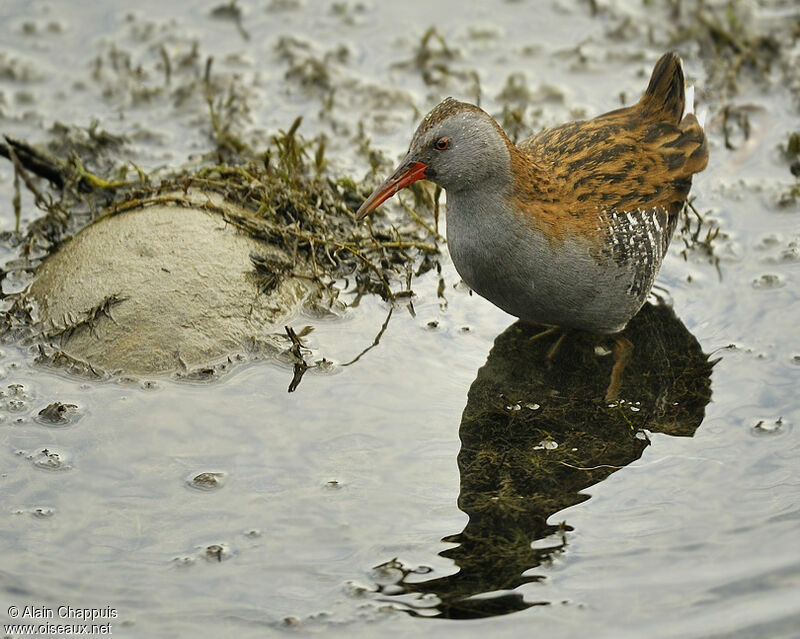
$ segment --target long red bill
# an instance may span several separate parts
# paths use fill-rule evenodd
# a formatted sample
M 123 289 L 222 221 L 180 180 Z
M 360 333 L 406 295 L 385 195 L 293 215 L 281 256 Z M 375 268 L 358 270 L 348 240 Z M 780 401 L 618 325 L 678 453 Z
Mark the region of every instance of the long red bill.
M 381 204 L 386 200 L 393 196 L 396 192 L 425 177 L 425 171 L 429 168 L 427 164 L 417 161 L 413 161 L 407 164 L 403 163 L 394 174 L 390 177 L 367 198 L 356 213 L 356 219 L 359 220 L 371 213 Z

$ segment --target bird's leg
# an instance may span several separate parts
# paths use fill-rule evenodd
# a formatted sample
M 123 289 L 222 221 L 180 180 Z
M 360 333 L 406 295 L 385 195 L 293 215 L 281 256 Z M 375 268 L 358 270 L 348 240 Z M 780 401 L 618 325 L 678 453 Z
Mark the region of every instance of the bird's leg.
M 555 342 L 548 350 L 545 356 L 545 360 L 548 368 L 552 365 L 552 361 L 556 354 L 567 332 L 564 328 L 554 325 L 541 324 L 529 322 L 531 325 L 543 327 L 543 330 L 529 338 L 528 341 L 530 343 L 560 331 L 561 333 Z
M 605 402 L 611 402 L 617 400 L 622 380 L 622 374 L 630 360 L 634 347 L 632 342 L 623 336 L 617 336 L 612 352 L 614 360 L 614 364 L 611 373 L 610 381 L 606 391 L 605 398 Z
M 553 333 L 557 330 L 558 326 L 540 325 L 536 325 L 546 327 L 538 333 L 529 338 L 527 342 L 533 342 Z
M 558 338 L 548 351 L 545 357 L 548 366 L 552 365 L 552 361 L 559 349 L 567 333 L 563 328 L 561 334 Z M 555 330 L 559 327 L 553 327 L 553 330 Z

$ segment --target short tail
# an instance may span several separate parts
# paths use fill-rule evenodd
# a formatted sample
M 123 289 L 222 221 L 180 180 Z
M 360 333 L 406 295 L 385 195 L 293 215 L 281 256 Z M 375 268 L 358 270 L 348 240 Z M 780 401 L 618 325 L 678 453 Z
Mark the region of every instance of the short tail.
M 685 100 L 684 77 L 680 58 L 674 52 L 668 52 L 659 59 L 654 68 L 647 88 L 640 101 L 641 106 L 651 112 L 659 114 L 665 120 L 676 124 L 679 123 L 684 112 Z

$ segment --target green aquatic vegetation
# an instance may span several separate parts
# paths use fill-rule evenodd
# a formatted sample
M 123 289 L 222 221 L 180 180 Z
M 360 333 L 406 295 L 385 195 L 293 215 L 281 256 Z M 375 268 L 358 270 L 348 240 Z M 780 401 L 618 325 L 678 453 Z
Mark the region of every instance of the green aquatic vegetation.
M 376 294 L 388 301 L 405 304 L 412 313 L 412 277 L 438 265 L 440 238 L 423 209 L 437 215 L 440 190 L 430 185 L 420 186 L 402 203 L 407 212 L 400 223 L 384 210 L 365 224 L 356 223 L 354 213 L 369 193 L 378 170 L 363 185 L 349 176 L 332 176 L 328 169 L 326 135 L 307 139 L 301 134 L 302 118 L 298 117 L 273 135 L 265 149 L 252 146 L 241 134 L 239 124 L 248 111 L 246 101 L 235 83 L 221 89 L 212 77 L 212 59 L 207 60 L 204 77 L 193 85 L 207 105 L 209 152 L 187 166 L 149 171 L 125 161 L 127 141 L 96 128 L 54 127 L 48 150 L 9 137 L 0 146 L 0 153 L 12 161 L 17 187 L 12 203 L 21 216 L 23 188 L 29 191 L 42 214 L 27 227 L 5 236 L 8 241 L 22 244 L 22 259 L 14 262 L 14 279 L 28 282 L 44 260 L 84 227 L 122 214 L 156 210 L 179 216 L 180 208 L 208 211 L 263 245 L 265 250 L 251 249 L 245 280 L 253 283 L 261 299 L 283 299 L 282 295 L 303 288 L 309 312 L 324 314 L 340 312 L 346 292 L 349 302 L 356 306 L 363 295 Z M 117 331 L 121 298 L 114 282 L 105 299 L 48 319 L 43 326 L 25 291 L 14 295 L 0 320 L 3 332 L 38 348 L 37 362 L 86 375 L 103 378 L 123 364 L 97 363 L 95 347 L 112 354 L 114 346 L 98 346 Z M 286 349 L 276 340 L 243 337 L 242 352 L 258 357 L 278 351 L 295 369 L 289 391 L 295 390 L 309 368 L 329 368 L 327 359 L 307 360 L 311 351 L 302 344 L 305 333 L 286 328 Z M 197 359 L 193 341 L 185 343 L 190 358 L 184 359 L 179 347 L 171 356 L 180 365 L 175 374 L 191 380 L 216 377 L 237 361 L 237 353 L 214 361 Z M 161 367 L 171 365 L 154 356 L 143 365 Z M 277 309 L 294 304 L 292 296 L 271 304 Z M 375 340 L 375 345 L 385 331 L 390 315 Z M 269 331 L 269 320 L 258 325 Z M 375 153 L 376 168 L 382 157 Z
M 307 42 L 292 36 L 281 36 L 274 48 L 277 55 L 289 65 L 284 75 L 286 80 L 301 87 L 304 91 L 318 94 L 322 103 L 324 113 L 330 113 L 333 108 L 337 86 L 336 75 L 336 65 L 341 65 L 347 62 L 350 54 L 348 48 L 342 45 L 321 53 L 315 53 L 311 44 Z
M 789 160 L 794 160 L 800 158 L 800 131 L 796 131 L 789 134 L 786 144 L 782 149 Z
M 780 68 L 787 78 L 795 73 L 786 65 L 786 53 L 796 35 L 791 34 L 791 21 L 776 20 L 761 6 L 736 0 L 669 0 L 665 2 L 648 2 L 655 9 L 652 13 L 655 18 L 668 18 L 659 24 L 654 19 L 650 26 L 651 40 L 662 40 L 664 45 L 681 48 L 699 49 L 698 57 L 704 61 L 709 74 L 704 88 L 718 90 L 722 98 L 738 92 L 740 84 L 746 80 L 761 83 L 767 81 L 773 68 Z M 665 32 L 666 40 L 660 35 Z
M 419 73 L 426 85 L 441 88 L 446 87 L 450 79 L 470 82 L 475 96 L 475 103 L 480 105 L 480 98 L 481 94 L 480 81 L 477 71 L 458 69 L 455 65 L 462 55 L 458 50 L 449 46 L 444 37 L 435 27 L 431 26 L 422 35 L 411 58 L 394 64 L 393 67 Z
M 720 228 L 709 221 L 708 216 L 703 217 L 694 205 L 694 198 L 690 197 L 685 203 L 681 213 L 681 220 L 678 231 L 685 248 L 681 249 L 681 254 L 687 261 L 690 253 L 704 255 L 715 268 L 721 281 L 722 273 L 720 266 L 720 260 L 715 251 L 714 241 L 720 236 Z
M 778 206 L 782 208 L 787 208 L 796 206 L 800 200 L 800 183 L 796 183 L 788 189 L 780 194 L 777 201 Z
M 614 24 L 604 33 L 610 43 L 626 42 L 625 51 L 610 49 L 605 56 L 623 56 L 632 61 L 642 56 L 644 52 L 654 48 L 658 50 L 673 49 L 702 62 L 706 73 L 699 90 L 714 96 L 714 101 L 724 106 L 732 96 L 738 94 L 748 83 L 768 88 L 778 81 L 796 94 L 800 88 L 797 77 L 795 52 L 800 29 L 796 14 L 788 10 L 790 5 L 782 0 L 765 0 L 756 3 L 737 0 L 644 0 L 641 7 L 633 3 L 605 3 L 589 2 L 589 13 L 599 21 Z M 589 61 L 581 46 L 567 51 L 576 58 L 577 67 L 586 67 Z
M 789 165 L 790 171 L 796 178 L 800 178 L 800 131 L 795 131 L 788 134 L 786 143 L 779 146 L 780 152 L 784 159 Z
M 363 122 L 359 121 L 358 126 L 357 133 L 354 141 L 359 154 L 369 162 L 370 168 L 369 178 L 378 179 L 380 171 L 390 170 L 392 162 L 381 150 L 373 148 L 371 137 L 366 133 Z M 348 180 L 352 183 L 351 179 L 346 177 L 338 179 L 341 180 Z M 352 187 L 355 188 L 354 182 Z
M 779 150 L 783 158 L 789 165 L 789 170 L 796 180 L 794 184 L 779 194 L 777 201 L 778 206 L 784 209 L 795 206 L 800 202 L 800 131 L 795 131 L 788 134 L 786 142 L 779 145 Z
M 449 47 L 444 38 L 435 27 L 431 26 L 423 33 L 411 59 L 394 65 L 398 68 L 413 69 L 420 73 L 425 83 L 430 86 L 441 86 L 445 83 L 448 76 L 454 74 L 449 64 L 459 57 L 458 51 Z
M 217 97 L 210 79 L 212 61 L 208 59 L 204 89 L 215 150 L 194 167 L 148 174 L 137 168 L 131 175 L 130 166 L 118 157 L 115 165 L 107 158 L 124 154 L 124 141 L 91 128 L 78 144 L 72 127 L 55 131 L 61 157 L 9 138 L 0 151 L 14 162 L 16 173 L 34 196 L 36 205 L 46 213 L 27 230 L 26 239 L 52 249 L 90 220 L 78 214 L 80 210 L 103 208 L 107 216 L 155 204 L 198 205 L 181 201 L 190 188 L 219 194 L 248 211 L 247 215 L 232 214 L 209 202 L 204 205 L 254 237 L 282 247 L 292 259 L 292 276 L 310 277 L 328 288 L 339 277 L 354 283 L 356 294 L 377 293 L 388 300 L 394 299 L 397 282 L 405 283 L 407 271 L 423 257 L 437 255 L 439 237 L 432 226 L 424 221 L 416 209 L 425 207 L 438 212 L 438 189 L 422 186 L 414 191 L 414 207 L 404 204 L 411 217 L 411 224 L 396 225 L 385 215 L 378 215 L 367 225 L 356 224 L 353 212 L 369 193 L 369 185 L 360 185 L 347 175 L 335 179 L 326 173 L 326 138 L 322 135 L 308 141 L 298 133 L 303 120 L 297 117 L 287 129 L 277 131 L 266 150 L 256 151 L 234 133 L 230 121 L 236 117 Z M 51 192 L 37 186 L 31 175 L 44 176 L 52 185 Z M 274 277 L 289 274 L 283 270 Z
M 216 6 L 210 12 L 210 16 L 215 19 L 232 21 L 244 40 L 250 40 L 249 33 L 244 29 L 243 22 L 243 16 L 241 8 L 238 5 L 238 0 L 231 0 L 230 2 Z
M 775 37 L 768 33 L 760 33 L 752 28 L 752 18 L 747 13 L 748 9 L 740 2 L 728 2 L 721 6 L 699 3 L 692 15 L 698 27 L 695 32 L 695 36 L 717 60 L 725 59 L 726 63 L 723 68 L 718 68 L 728 86 L 735 87 L 740 72 L 744 67 L 748 67 L 758 74 L 767 74 L 779 54 L 779 44 Z

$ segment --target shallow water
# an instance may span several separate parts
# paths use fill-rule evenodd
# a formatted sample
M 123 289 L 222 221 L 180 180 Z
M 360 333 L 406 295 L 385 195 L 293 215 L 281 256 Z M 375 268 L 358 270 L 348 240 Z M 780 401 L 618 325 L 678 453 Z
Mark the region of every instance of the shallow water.
M 800 481 L 797 474 L 800 367 L 799 208 L 774 203 L 795 181 L 776 149 L 798 122 L 792 95 L 775 78 L 767 92 L 745 83 L 733 102 L 752 105 L 750 138 L 733 152 L 723 148 L 717 95 L 698 94 L 710 109 L 711 164 L 695 181 L 696 206 L 719 223 L 719 270 L 696 251 L 684 260 L 677 235 L 659 277 L 679 319 L 707 352 L 719 357 L 704 420 L 692 438 L 652 433 L 641 457 L 586 491 L 592 498 L 551 516 L 549 523 L 568 522 L 565 549 L 531 571 L 545 579 L 515 588 L 529 602 L 548 602 L 513 614 L 466 621 L 423 619 L 408 614 L 409 595 L 375 593 L 376 584 L 392 582 L 371 569 L 396 558 L 406 567 L 431 567 L 417 581 L 451 575 L 456 565 L 438 554 L 454 545 L 441 540 L 464 529 L 468 518 L 459 508 L 459 427 L 468 392 L 496 339 L 514 320 L 464 288 L 445 257 L 446 304 L 437 296 L 438 276 L 432 271 L 414 281 L 416 317 L 399 305 L 378 345 L 352 366 L 341 367 L 372 343 L 390 309 L 377 298 L 365 298 L 340 321 L 297 317 L 292 326 L 315 325 L 307 341 L 315 359 L 325 357 L 337 364 L 330 372 L 309 372 L 295 393 L 286 393 L 292 370 L 279 363 L 250 362 L 211 384 L 154 380 L 89 382 L 36 366 L 22 348 L 6 343 L 0 365 L 4 394 L 0 401 L 0 619 L 11 605 L 114 607 L 113 631 L 122 636 L 264 636 L 294 628 L 329 635 L 528 636 L 533 628 L 551 636 L 666 637 L 800 637 Z M 356 151 L 360 119 L 374 146 L 394 159 L 404 151 L 419 115 L 445 94 L 475 100 L 475 82 L 468 75 L 451 77 L 445 86 L 427 86 L 417 71 L 393 65 L 411 59 L 424 31 L 433 24 L 461 56 L 450 63 L 455 71 L 479 71 L 483 106 L 495 114 L 509 73 L 522 73 L 535 98 L 526 120 L 535 127 L 617 107 L 621 91 L 635 97 L 656 54 L 637 30 L 618 40 L 608 35 L 620 22 L 614 11 L 592 16 L 583 4 L 509 2 L 380 4 L 309 2 L 241 3 L 246 41 L 233 22 L 210 17 L 214 4 L 145 2 L 133 13 L 121 3 L 32 4 L 18 0 L 0 5 L 0 130 L 40 142 L 54 121 L 87 125 L 95 117 L 104 129 L 131 137 L 127 154 L 142 166 L 178 165 L 211 147 L 202 90 L 182 99 L 178 90 L 212 54 L 221 86 L 236 80 L 250 94 L 244 129 L 256 141 L 304 114 L 303 132 L 328 134 L 333 170 L 363 175 L 368 163 Z M 321 106 L 329 91 L 284 75 L 293 63 L 275 51 L 277 41 L 287 34 L 306 42 L 313 57 L 328 59 L 335 106 L 327 113 Z M 0 165 L 0 226 L 13 229 L 13 169 Z M 159 50 L 162 43 L 174 60 L 190 51 L 197 39 L 199 67 L 175 68 L 166 92 Z M 78 405 L 65 426 L 37 422 L 38 411 L 55 401 Z M 689 76 L 700 85 L 705 75 L 703 60 L 684 50 Z M 111 45 L 132 57 L 133 73 L 113 71 Z M 220 486 L 206 491 L 190 484 L 199 473 L 223 473 Z M 783 20 L 798 20 L 796 7 L 769 9 Z M 23 198 L 23 224 L 37 215 L 27 192 Z M 637 19 L 639 3 L 611 3 Z M 570 52 L 579 42 L 589 63 Z M 16 257 L 16 248 L 2 246 L 4 259 Z

